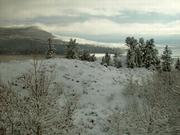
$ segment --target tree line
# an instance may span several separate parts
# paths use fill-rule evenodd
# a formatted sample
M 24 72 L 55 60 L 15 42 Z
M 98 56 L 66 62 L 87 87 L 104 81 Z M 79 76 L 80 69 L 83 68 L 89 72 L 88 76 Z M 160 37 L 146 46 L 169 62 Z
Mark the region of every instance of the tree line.
M 155 44 L 154 39 L 146 40 L 145 42 L 144 38 L 141 38 L 138 40 L 133 37 L 127 37 L 125 41 L 127 46 L 129 47 L 129 49 L 127 53 L 127 67 L 131 68 L 138 67 L 144 67 L 150 69 L 164 71 L 169 72 L 172 70 L 173 64 L 172 52 L 170 48 L 166 45 L 164 49 L 163 53 L 159 58 L 158 54 L 158 50 L 156 48 Z M 180 62 L 179 57 L 176 62 L 175 67 L 176 69 L 180 70 Z
M 78 46 L 78 42 L 77 44 L 76 39 L 70 39 L 69 43 L 66 45 L 65 53 L 65 57 L 69 59 L 78 59 L 88 61 L 96 61 L 96 59 L 95 54 L 91 55 L 90 52 L 91 51 L 85 50 L 80 50 Z
M 127 50 L 126 63 L 128 68 L 132 68 L 143 67 L 149 69 L 161 71 L 169 72 L 172 70 L 173 66 L 173 62 L 172 53 L 171 49 L 167 46 L 165 46 L 163 53 L 160 58 L 158 55 L 159 54 L 157 48 L 156 48 L 154 39 L 150 39 L 145 41 L 144 38 L 136 39 L 133 37 L 127 37 L 125 40 L 126 45 L 129 47 L 128 52 Z M 77 43 L 75 39 L 70 39 L 69 43 L 66 46 L 65 53 L 65 57 L 69 59 L 78 59 L 88 61 L 96 61 L 96 57 L 95 54 L 91 55 L 90 51 L 84 50 L 80 50 Z M 114 54 L 112 58 L 109 53 L 110 52 L 106 52 L 102 60 L 101 64 L 105 66 L 114 66 L 118 68 L 122 67 L 122 63 L 121 59 L 122 55 L 122 52 L 118 50 L 114 50 Z M 178 58 L 175 64 L 175 69 L 180 70 L 180 59 Z

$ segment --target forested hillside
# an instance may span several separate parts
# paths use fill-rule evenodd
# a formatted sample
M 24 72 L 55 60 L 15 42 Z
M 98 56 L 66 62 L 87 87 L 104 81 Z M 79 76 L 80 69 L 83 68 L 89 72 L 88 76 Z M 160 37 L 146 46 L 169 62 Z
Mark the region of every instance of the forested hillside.
M 37 27 L 27 27 L 23 28 L 0 28 L 0 54 L 45 54 L 47 50 L 48 46 L 48 38 L 53 38 L 54 36 L 50 33 L 40 29 Z M 112 52 L 114 50 L 108 47 L 96 46 L 88 44 L 78 44 L 79 47 L 84 50 L 88 50 L 93 53 L 103 53 L 107 51 Z M 56 49 L 56 54 L 64 54 L 64 50 L 67 43 L 67 42 L 57 39 L 53 39 L 53 43 L 52 43 Z

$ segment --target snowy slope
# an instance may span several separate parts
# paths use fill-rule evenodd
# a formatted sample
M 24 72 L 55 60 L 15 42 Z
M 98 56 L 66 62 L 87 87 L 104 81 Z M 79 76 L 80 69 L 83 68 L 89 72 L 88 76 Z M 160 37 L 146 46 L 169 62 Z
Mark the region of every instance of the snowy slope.
M 55 81 L 58 83 L 62 83 L 63 85 L 64 91 L 69 92 L 76 92 L 80 97 L 78 104 L 77 109 L 74 115 L 74 121 L 76 125 L 80 128 L 86 130 L 87 134 L 95 135 L 100 134 L 106 134 L 105 131 L 106 126 L 105 123 L 105 118 L 113 112 L 117 108 L 123 109 L 126 105 L 127 100 L 122 93 L 122 92 L 130 78 L 133 77 L 133 81 L 140 80 L 145 77 L 152 73 L 144 69 L 131 69 L 123 68 L 117 69 L 113 67 L 106 67 L 101 65 L 97 62 L 90 63 L 85 61 L 73 60 L 63 59 L 55 58 L 57 59 L 44 60 L 43 62 L 51 65 L 55 65 L 56 69 L 55 74 L 56 72 Z M 14 61 L 7 63 L 0 63 L 0 73 L 2 80 L 6 81 L 11 80 L 21 73 L 27 71 L 31 66 L 32 60 L 28 60 L 24 61 Z

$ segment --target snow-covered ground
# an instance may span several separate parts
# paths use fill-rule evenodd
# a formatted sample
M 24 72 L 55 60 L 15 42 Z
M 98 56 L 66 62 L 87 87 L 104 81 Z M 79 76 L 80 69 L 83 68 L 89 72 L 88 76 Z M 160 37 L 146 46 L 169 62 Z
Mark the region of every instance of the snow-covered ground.
M 86 130 L 87 134 L 96 135 L 100 134 L 102 135 L 106 134 L 104 130 L 105 126 L 106 126 L 104 121 L 114 110 L 118 108 L 122 109 L 125 107 L 128 100 L 122 93 L 127 84 L 131 77 L 132 77 L 134 81 L 141 81 L 142 78 L 145 78 L 152 73 L 144 69 L 134 69 L 122 68 L 118 69 L 114 67 L 106 67 L 99 64 L 99 62 L 92 62 L 92 63 L 84 61 L 63 59 L 64 58 L 54 58 L 56 59 L 43 60 L 43 63 L 46 63 L 48 65 L 55 65 L 55 82 L 63 84 L 64 91 L 69 92 L 76 92 L 80 97 L 77 108 L 74 115 L 74 123 L 79 127 Z M 5 63 L 0 63 L 0 75 L 2 80 L 6 82 L 12 80 L 22 73 L 27 71 L 31 66 L 32 60 L 27 60 L 23 61 L 13 61 Z

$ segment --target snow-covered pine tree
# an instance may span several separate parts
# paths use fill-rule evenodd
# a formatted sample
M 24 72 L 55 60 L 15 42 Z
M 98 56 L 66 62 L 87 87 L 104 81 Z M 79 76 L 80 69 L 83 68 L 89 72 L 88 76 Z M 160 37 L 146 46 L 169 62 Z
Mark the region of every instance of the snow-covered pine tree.
M 96 54 L 92 54 L 90 57 L 90 61 L 93 62 L 97 60 L 96 56 L 94 55 Z
M 51 58 L 55 56 L 55 50 L 56 50 L 52 45 L 52 39 L 50 38 L 48 38 L 48 50 L 46 56 L 46 58 Z
M 141 67 L 142 65 L 142 54 L 141 49 L 138 45 L 135 49 L 135 63 L 136 67 Z
M 83 50 L 81 55 L 80 58 L 82 60 L 86 61 L 90 61 L 90 52 L 86 50 Z
M 145 43 L 144 38 L 140 38 L 139 41 L 139 61 L 138 59 L 139 63 L 139 67 L 140 67 L 144 66 L 144 62 L 145 48 Z
M 106 52 L 105 57 L 105 62 L 107 65 L 108 67 L 110 64 L 110 62 L 111 58 L 108 52 Z
M 66 58 L 73 59 L 75 59 L 79 57 L 79 53 L 78 49 L 79 51 L 76 41 L 76 39 L 72 40 L 74 39 L 70 39 L 69 43 L 67 44 L 65 52 Z
M 135 61 L 135 51 L 131 49 L 129 49 L 127 53 L 127 67 L 130 68 L 134 68 L 136 64 Z
M 127 46 L 129 47 L 129 49 L 127 55 L 127 67 L 132 68 L 134 68 L 136 65 L 136 50 L 135 52 L 138 43 L 136 39 L 133 37 L 127 37 L 125 41 Z
M 127 37 L 125 41 L 127 46 L 131 49 L 134 49 L 137 45 L 138 44 L 137 40 L 133 37 Z
M 105 57 L 103 56 L 101 61 L 101 65 L 104 65 L 105 63 Z
M 154 39 L 149 39 L 151 40 L 147 40 L 146 43 L 144 53 L 144 64 L 146 68 L 151 68 L 155 69 L 158 59 L 158 55 L 157 57 L 158 53 L 158 50 L 155 48 Z
M 172 63 L 172 59 L 171 54 L 172 56 L 172 51 L 167 47 L 169 46 L 166 46 L 161 57 L 162 61 L 162 70 L 166 72 L 170 72 L 172 67 L 171 68 Z
M 180 58 L 178 58 L 175 65 L 175 69 L 179 70 L 180 72 Z
M 156 64 L 155 67 L 157 71 L 161 72 L 162 71 L 161 66 L 161 61 L 162 60 L 158 59 Z
M 119 52 L 115 52 L 114 57 L 113 55 L 113 60 L 114 64 L 113 65 L 117 68 L 123 67 L 122 66 L 122 65 L 120 57 L 118 53 Z
M 103 56 L 101 64 L 107 66 L 111 65 L 110 64 L 111 58 L 108 52 L 106 52 L 104 58 Z
M 82 53 L 81 52 L 79 59 L 80 57 L 80 60 L 92 62 L 97 60 L 96 59 L 95 54 L 92 54 L 91 56 L 90 51 L 86 50 L 83 50 Z

